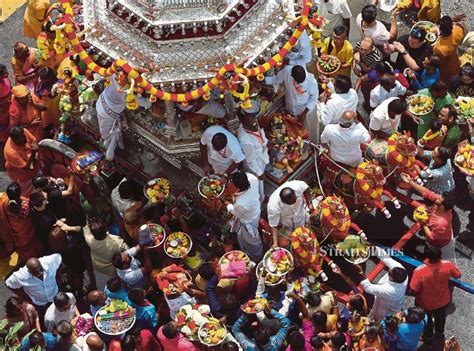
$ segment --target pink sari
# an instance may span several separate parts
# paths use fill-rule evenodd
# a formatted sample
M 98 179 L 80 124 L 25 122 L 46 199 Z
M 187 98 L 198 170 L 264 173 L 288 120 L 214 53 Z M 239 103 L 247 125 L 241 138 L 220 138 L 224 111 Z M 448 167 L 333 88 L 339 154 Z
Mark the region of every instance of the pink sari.
M 8 138 L 9 116 L 9 109 L 11 98 L 11 86 L 10 82 L 8 78 L 0 79 L 0 142 L 5 142 Z

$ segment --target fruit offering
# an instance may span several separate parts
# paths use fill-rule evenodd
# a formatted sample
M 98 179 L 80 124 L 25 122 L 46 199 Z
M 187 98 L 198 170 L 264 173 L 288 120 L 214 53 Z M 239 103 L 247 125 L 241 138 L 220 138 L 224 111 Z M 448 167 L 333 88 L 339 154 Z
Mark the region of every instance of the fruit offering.
M 278 247 L 269 250 L 264 256 L 263 260 L 263 264 L 265 268 L 268 272 L 278 276 L 282 276 L 286 274 L 293 269 L 294 263 L 293 257 L 291 253 L 284 248 Z
M 157 178 L 150 181 L 145 185 L 144 189 L 144 193 L 147 198 L 154 204 L 161 203 L 169 198 L 171 191 L 171 185 L 168 179 L 162 178 Z
M 317 67 L 320 73 L 325 74 L 333 74 L 339 70 L 341 63 L 339 59 L 335 56 L 331 55 L 322 55 L 319 59 L 317 65 Z
M 267 307 L 268 303 L 267 299 L 261 297 L 259 298 L 251 299 L 241 306 L 241 310 L 246 313 L 249 314 L 254 314 L 262 311 Z
M 411 30 L 412 30 L 417 27 L 421 27 L 425 29 L 427 34 L 426 34 L 425 38 L 427 42 L 431 44 L 435 44 L 439 37 L 439 29 L 436 24 L 433 23 L 428 21 L 421 21 L 419 22 L 418 22 L 413 26 Z
M 135 322 L 135 309 L 130 306 L 124 301 L 115 299 L 110 301 L 107 305 L 102 307 L 95 315 L 95 324 L 98 330 L 103 333 L 109 335 L 121 335 L 130 329 Z
M 225 184 L 222 184 L 220 177 L 214 175 L 210 175 L 210 176 L 202 178 L 198 184 L 198 190 L 201 196 L 205 198 L 209 198 L 218 197 L 224 192 L 225 188 Z
M 139 236 L 139 242 L 146 242 L 145 245 L 151 248 L 156 248 L 162 244 L 166 236 L 165 230 L 161 225 L 153 223 L 149 223 L 141 226 L 138 234 Z
M 300 297 L 305 298 L 308 293 L 311 292 L 319 292 L 321 287 L 319 282 L 315 276 L 311 275 L 307 276 L 309 277 L 300 277 L 294 281 L 293 286 L 294 292 L 300 296 Z
M 409 9 L 412 6 L 413 2 L 412 0 L 399 0 L 397 4 L 397 8 L 401 10 L 405 9 Z
M 262 262 L 261 262 L 257 265 L 256 270 L 256 275 L 259 280 L 263 275 L 265 285 L 271 286 L 275 286 L 283 282 L 284 278 L 284 276 L 280 276 L 269 273 L 264 267 Z
M 458 108 L 458 116 L 463 119 L 470 120 L 474 120 L 474 98 L 470 97 L 458 97 L 456 101 L 456 105 Z
M 216 318 L 210 317 L 208 322 L 204 323 L 199 329 L 198 335 L 200 342 L 208 346 L 217 346 L 223 342 L 227 335 L 227 331 L 226 327 L 219 322 Z
M 219 261 L 219 265 L 221 269 L 221 272 L 225 275 L 226 271 L 236 271 L 233 277 L 231 272 L 227 272 L 232 276 L 226 276 L 226 278 L 239 278 L 250 270 L 250 259 L 247 254 L 241 251 L 237 250 L 233 250 L 226 253 L 221 257 Z M 244 271 L 240 270 L 239 271 L 239 267 L 236 268 L 238 262 L 244 263 Z
M 209 321 L 210 315 L 210 307 L 207 305 L 192 304 L 188 304 L 181 307 L 179 311 L 176 314 L 176 318 L 178 326 L 185 337 L 186 338 L 191 341 L 199 341 L 198 334 L 199 328 L 205 323 Z
M 341 251 L 344 258 L 347 261 L 354 264 L 359 264 L 364 262 L 370 257 L 370 253 L 366 242 L 361 236 L 357 235 L 348 235 L 344 240 L 336 245 L 337 249 Z
M 421 95 L 415 94 L 417 95 L 412 95 L 407 98 L 408 108 L 410 112 L 416 115 L 425 115 L 429 113 L 433 110 L 434 106 L 434 102 L 432 98 L 429 96 Z
M 472 176 L 474 175 L 474 146 L 469 144 L 459 145 L 455 158 L 455 162 L 459 169 L 465 174 Z
M 164 248 L 165 252 L 169 257 L 174 258 L 182 258 L 186 256 L 189 252 L 191 250 L 192 244 L 191 238 L 187 234 L 183 232 L 176 232 L 169 235 L 166 239 L 164 244 Z

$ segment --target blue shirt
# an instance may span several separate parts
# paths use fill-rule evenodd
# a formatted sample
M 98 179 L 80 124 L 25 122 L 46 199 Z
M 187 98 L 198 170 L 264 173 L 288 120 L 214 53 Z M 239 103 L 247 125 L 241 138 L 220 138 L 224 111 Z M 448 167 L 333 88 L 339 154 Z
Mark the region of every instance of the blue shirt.
M 131 306 L 136 309 L 136 317 L 137 323 L 140 327 L 144 329 L 148 329 L 154 332 L 158 323 L 158 317 L 155 306 L 150 303 L 145 306 L 139 306 L 131 302 Z
M 272 310 L 271 313 L 275 318 L 277 318 L 281 325 L 282 326 L 278 332 L 270 338 L 269 342 L 263 347 L 263 351 L 279 351 L 288 333 L 290 325 L 290 320 L 274 310 Z M 235 323 L 232 328 L 232 332 L 238 342 L 244 350 L 249 351 L 257 351 L 259 350 L 254 339 L 248 338 L 241 330 L 246 323 L 248 318 L 248 315 L 244 313 Z
M 109 287 L 105 287 L 104 291 L 109 299 L 116 299 L 124 301 L 130 304 L 130 302 L 128 298 L 128 291 L 125 289 L 127 288 L 122 288 L 118 291 L 115 292 L 111 292 L 108 288 Z
M 418 343 L 421 336 L 427 323 L 427 316 L 425 313 L 425 319 L 416 324 L 411 324 L 406 322 L 399 324 L 397 334 L 397 350 L 402 351 L 413 351 L 417 350 Z
M 434 73 L 432 74 L 434 75 L 429 75 L 426 70 L 427 69 L 424 69 L 418 72 L 414 72 L 417 78 L 416 80 L 410 80 L 410 85 L 414 88 L 418 90 L 426 88 L 429 88 L 436 82 L 440 79 L 440 72 L 438 68 L 436 68 Z
M 424 150 L 424 156 L 429 158 L 430 162 L 428 167 L 431 172 L 431 176 L 430 178 L 424 170 L 420 174 L 423 179 L 425 187 L 434 192 L 438 194 L 442 194 L 445 192 L 449 192 L 454 190 L 455 186 L 453 175 L 453 171 L 450 158 L 447 160 L 446 164 L 438 168 L 434 168 L 435 163 L 432 157 L 432 151 Z
M 46 344 L 45 350 L 48 351 L 53 351 L 55 348 L 58 342 L 58 338 L 51 333 L 47 332 L 42 332 L 43 336 L 45 340 Z M 28 351 L 30 350 L 30 346 L 29 337 L 25 336 L 22 341 L 20 351 Z

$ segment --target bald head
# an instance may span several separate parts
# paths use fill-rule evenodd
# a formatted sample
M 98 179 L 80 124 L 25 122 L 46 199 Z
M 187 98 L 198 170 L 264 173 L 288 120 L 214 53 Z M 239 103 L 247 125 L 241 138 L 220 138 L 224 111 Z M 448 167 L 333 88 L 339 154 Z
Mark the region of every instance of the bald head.
M 103 341 L 97 334 L 93 333 L 88 336 L 86 340 L 86 344 L 87 344 L 90 350 L 96 351 L 103 350 L 104 348 L 104 343 Z
M 358 117 L 357 116 L 356 112 L 352 111 L 345 111 L 341 116 L 342 121 L 345 122 L 356 121 L 354 120 Z
M 36 277 L 40 279 L 42 279 L 43 274 L 44 270 L 40 262 L 37 258 L 29 258 L 26 263 L 26 267 L 31 274 Z
M 360 52 L 363 54 L 367 55 L 371 53 L 373 51 L 374 47 L 374 40 L 370 37 L 365 37 L 361 40 L 360 45 Z
M 106 302 L 107 297 L 104 291 L 100 290 L 94 290 L 90 292 L 89 292 L 87 296 L 87 301 L 90 305 L 95 306 L 101 306 L 105 305 L 105 300 Z
M 288 205 L 293 205 L 296 201 L 297 200 L 295 191 L 292 189 L 288 187 L 286 187 L 281 190 L 280 195 L 282 202 Z

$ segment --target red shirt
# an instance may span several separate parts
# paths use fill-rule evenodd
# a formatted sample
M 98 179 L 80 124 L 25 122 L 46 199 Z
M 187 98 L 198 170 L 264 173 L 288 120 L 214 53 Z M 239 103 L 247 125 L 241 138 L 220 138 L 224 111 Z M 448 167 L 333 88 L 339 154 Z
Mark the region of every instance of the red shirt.
M 162 349 L 158 342 L 151 332 L 150 330 L 144 329 L 140 331 L 140 343 L 135 346 L 135 351 L 158 351 L 162 350 Z M 111 351 L 121 351 L 121 345 L 119 340 L 112 340 L 109 345 L 108 350 Z
M 446 246 L 450 241 L 453 237 L 452 228 L 452 211 L 438 211 L 438 205 L 435 204 L 428 209 L 429 217 L 428 221 L 428 225 L 432 233 L 432 238 L 426 236 L 426 240 L 429 244 L 440 248 Z M 433 192 L 429 190 L 426 190 L 423 195 L 424 198 L 434 202 L 438 199 L 440 195 Z
M 417 305 L 426 310 L 434 310 L 445 306 L 451 302 L 451 293 L 449 289 L 449 280 L 451 277 L 458 278 L 462 275 L 460 271 L 452 262 L 445 260 L 441 260 L 435 263 L 431 263 L 429 260 L 425 260 L 423 265 L 416 268 L 414 272 L 410 283 L 410 287 L 415 293 L 415 297 Z

